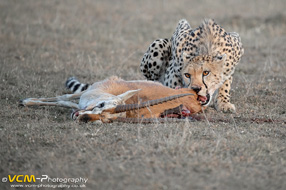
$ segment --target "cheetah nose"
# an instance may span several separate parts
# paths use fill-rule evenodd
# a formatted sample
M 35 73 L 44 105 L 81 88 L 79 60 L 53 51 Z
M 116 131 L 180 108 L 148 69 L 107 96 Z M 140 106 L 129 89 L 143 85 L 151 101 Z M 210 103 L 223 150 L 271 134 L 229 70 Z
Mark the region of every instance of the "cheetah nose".
M 197 94 L 201 89 L 201 87 L 197 86 L 192 86 L 191 89 L 195 91 Z

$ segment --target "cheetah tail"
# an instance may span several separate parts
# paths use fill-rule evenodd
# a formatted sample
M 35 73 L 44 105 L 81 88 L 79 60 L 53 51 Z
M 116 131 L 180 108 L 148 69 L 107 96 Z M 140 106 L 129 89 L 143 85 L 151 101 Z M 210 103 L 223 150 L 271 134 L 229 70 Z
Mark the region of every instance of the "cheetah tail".
M 87 84 L 86 84 L 79 82 L 80 81 L 75 78 L 75 77 L 72 77 L 68 78 L 65 84 L 66 88 L 69 89 L 72 93 L 76 93 L 81 92 L 87 89 L 89 89 L 87 88 L 91 85 Z

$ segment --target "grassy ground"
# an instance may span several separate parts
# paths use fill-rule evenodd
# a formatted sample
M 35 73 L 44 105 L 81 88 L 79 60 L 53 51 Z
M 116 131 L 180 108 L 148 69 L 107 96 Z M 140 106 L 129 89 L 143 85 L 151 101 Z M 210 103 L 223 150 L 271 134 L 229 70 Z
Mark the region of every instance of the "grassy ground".
M 104 0 L 92 1 L 27 1 L 1 0 L 0 5 L 0 90 L 2 108 L 0 112 L 0 169 L 1 179 L 10 175 L 47 175 L 52 178 L 88 177 L 85 189 L 268 189 L 286 189 L 286 128 L 284 122 L 271 122 L 271 120 L 286 121 L 286 11 L 286 4 L 284 0 L 227 1 L 223 0 L 217 1 L 206 0 L 200 1 L 133 1 L 129 0 L 119 1 Z M 245 48 L 245 54 L 234 75 L 232 99 L 238 110 L 238 114 L 221 114 L 210 108 L 205 112 L 208 117 L 228 119 L 230 122 L 194 122 L 142 125 L 116 123 L 103 125 L 77 124 L 69 119 L 69 110 L 61 108 L 19 108 L 17 104 L 20 99 L 31 97 L 47 97 L 64 93 L 64 81 L 70 76 L 77 76 L 81 81 L 90 82 L 101 80 L 112 75 L 117 75 L 125 79 L 143 79 L 139 69 L 139 65 L 144 52 L 152 41 L 158 38 L 170 38 L 180 18 L 186 18 L 194 28 L 198 26 L 203 18 L 213 18 L 228 31 L 235 31 L 240 34 Z M 0 189 L 9 189 L 10 185 L 19 183 L 0 182 Z M 256 118 L 271 119 L 267 122 L 256 123 L 249 119 Z

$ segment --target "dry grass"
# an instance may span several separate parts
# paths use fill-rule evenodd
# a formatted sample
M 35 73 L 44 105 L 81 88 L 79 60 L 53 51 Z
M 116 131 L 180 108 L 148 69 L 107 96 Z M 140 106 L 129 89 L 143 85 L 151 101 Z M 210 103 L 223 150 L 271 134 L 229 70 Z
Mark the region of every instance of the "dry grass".
M 285 189 L 286 165 L 285 138 L 286 131 L 285 124 L 267 122 L 258 124 L 237 117 L 249 119 L 256 117 L 277 120 L 286 120 L 286 79 L 285 75 L 286 69 L 286 4 L 284 0 L 276 1 L 234 1 L 214 1 L 208 0 L 191 2 L 187 1 L 133 1 L 129 0 L 119 1 L 25 1 L 25 3 L 11 0 L 0 1 L 0 58 L 1 68 L 0 72 L 1 104 L 0 142 L 1 146 L 0 169 L 1 177 L 16 174 L 32 174 L 38 176 L 46 174 L 52 177 L 88 177 L 87 189 Z M 149 44 L 155 39 L 170 37 L 179 19 L 186 18 L 193 27 L 197 26 L 203 18 L 213 18 L 227 30 L 240 32 L 245 49 L 245 55 L 235 72 L 232 95 L 238 111 L 236 115 L 218 113 L 209 107 L 206 116 L 227 119 L 231 122 L 202 122 L 174 124 L 137 125 L 117 123 L 101 125 L 84 124 L 80 125 L 69 120 L 69 111 L 62 108 L 18 108 L 17 103 L 21 98 L 60 95 L 64 90 L 64 82 L 68 76 L 76 76 L 83 81 L 91 82 L 101 80 L 112 75 L 117 75 L 125 79 L 142 79 L 139 69 L 141 59 Z M 9 183 L 0 183 L 1 189 L 9 189 Z

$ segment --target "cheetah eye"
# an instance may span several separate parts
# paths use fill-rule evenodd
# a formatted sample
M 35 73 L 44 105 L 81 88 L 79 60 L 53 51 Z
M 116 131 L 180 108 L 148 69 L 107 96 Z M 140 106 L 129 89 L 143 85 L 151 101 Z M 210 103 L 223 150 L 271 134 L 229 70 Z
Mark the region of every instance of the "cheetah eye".
M 191 75 L 188 73 L 184 73 L 184 74 L 186 78 L 191 78 Z
M 208 71 L 204 71 L 203 74 L 203 76 L 208 76 L 210 72 Z

